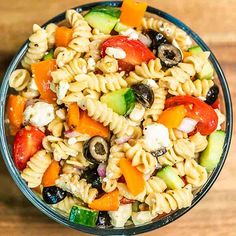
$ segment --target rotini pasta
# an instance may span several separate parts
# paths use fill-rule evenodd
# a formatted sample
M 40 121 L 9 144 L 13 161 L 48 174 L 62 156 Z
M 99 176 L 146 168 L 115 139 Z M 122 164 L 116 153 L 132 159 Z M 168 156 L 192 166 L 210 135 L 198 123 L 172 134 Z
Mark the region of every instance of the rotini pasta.
M 50 154 L 46 153 L 46 151 L 42 150 L 38 152 L 27 162 L 27 167 L 25 168 L 21 174 L 21 176 L 27 183 L 30 188 L 34 188 L 40 185 L 42 180 L 43 175 L 46 170 L 50 164 L 51 162 L 51 158 Z
M 57 66 L 60 68 L 64 66 L 69 63 L 69 62 L 73 60 L 73 58 L 77 55 L 78 58 L 79 56 L 80 55 L 73 50 L 69 48 L 61 47 L 57 47 L 54 52 L 54 56 L 56 59 Z
M 147 195 L 151 193 L 160 193 L 164 192 L 167 188 L 167 186 L 165 182 L 160 178 L 156 176 L 153 176 L 145 182 L 146 187 L 146 191 Z
M 177 129 L 175 129 L 171 128 L 170 130 L 169 128 L 169 136 L 171 141 L 175 141 L 179 139 L 184 139 L 188 138 L 188 134 Z
M 20 91 L 24 90 L 27 87 L 29 83 L 31 78 L 30 74 L 27 70 L 23 69 L 16 69 L 11 75 L 9 79 L 9 83 L 10 87 L 14 88 L 16 91 Z
M 84 97 L 86 98 L 79 102 L 79 106 L 83 109 L 87 109 L 88 115 L 94 119 L 102 123 L 106 126 L 110 125 L 109 126 L 110 130 L 115 134 L 118 136 L 123 136 L 127 135 L 130 136 L 133 134 L 134 130 L 132 126 L 131 127 L 125 117 L 121 116 L 114 112 L 105 104 L 100 102 L 93 99 L 88 98 Z
M 97 189 L 91 187 L 91 184 L 88 184 L 85 179 L 81 179 L 80 181 L 77 175 L 66 174 L 62 174 L 59 179 L 56 180 L 56 185 L 66 191 L 79 198 L 84 202 L 89 204 L 90 203 L 96 198 L 98 192 Z
M 23 59 L 21 62 L 23 68 L 30 70 L 31 68 L 31 64 L 35 63 L 42 59 L 48 49 L 48 44 L 47 37 L 48 39 L 47 33 L 46 31 L 36 24 L 34 24 L 33 29 L 33 33 L 29 38 L 29 46 L 28 50 Z
M 164 72 L 160 69 L 162 68 L 161 63 L 159 58 L 156 58 L 158 59 L 148 61 L 148 64 L 144 63 L 143 62 L 140 66 L 138 65 L 135 66 L 135 70 L 134 72 L 130 72 L 129 76 L 127 79 L 128 84 L 130 85 L 134 84 L 138 82 L 142 82 L 145 79 L 158 79 L 163 78 L 164 74 Z
M 139 171 L 144 173 L 146 174 L 153 173 L 157 166 L 157 161 L 155 157 L 150 153 L 145 151 L 139 143 L 133 142 L 131 145 L 131 141 L 130 143 L 125 143 L 123 146 L 123 151 L 125 152 L 125 156 L 132 161 L 132 165 L 136 167 Z
M 172 211 L 190 206 L 193 198 L 192 192 L 192 188 L 190 184 L 188 184 L 182 189 L 169 190 L 165 193 L 150 193 L 147 197 L 145 201 L 149 206 L 151 211 L 153 214 L 157 214 L 168 213 Z
M 56 24 L 52 23 L 48 25 L 47 25 L 45 29 L 47 33 L 48 48 L 50 49 L 54 47 L 55 43 L 55 34 L 58 26 Z
M 195 147 L 195 152 L 197 153 L 201 152 L 206 149 L 206 148 L 208 144 L 207 137 L 202 135 L 199 132 L 195 134 L 189 138 L 192 143 L 194 143 Z
M 109 56 L 105 56 L 105 57 L 101 59 L 96 63 L 96 67 L 104 73 L 106 74 L 113 73 L 117 72 L 119 67 L 118 66 L 118 61 L 114 58 Z

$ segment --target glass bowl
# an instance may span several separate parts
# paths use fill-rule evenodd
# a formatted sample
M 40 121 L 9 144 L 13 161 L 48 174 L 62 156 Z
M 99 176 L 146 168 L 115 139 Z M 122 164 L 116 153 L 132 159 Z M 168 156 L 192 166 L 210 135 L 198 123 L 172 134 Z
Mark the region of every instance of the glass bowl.
M 1 152 L 7 167 L 12 177 L 17 185 L 23 193 L 38 209 L 51 218 L 64 225 L 90 234 L 103 235 L 130 235 L 142 233 L 159 228 L 177 219 L 187 212 L 198 203 L 209 190 L 217 178 L 225 162 L 229 149 L 231 140 L 233 123 L 232 108 L 232 104 L 229 89 L 223 72 L 217 60 L 211 51 L 210 60 L 214 68 L 218 78 L 216 83 L 219 85 L 220 89 L 222 109 L 226 116 L 226 122 L 225 126 L 226 136 L 223 153 L 220 162 L 208 179 L 204 186 L 201 189 L 195 196 L 191 206 L 187 208 L 178 210 L 153 221 L 153 222 L 140 226 L 127 226 L 123 228 L 95 228 L 71 223 L 68 219 L 51 208 L 40 199 L 26 184 L 21 177 L 12 160 L 11 150 L 12 138 L 7 135 L 5 115 L 5 110 L 6 100 L 10 90 L 8 83 L 8 79 L 10 75 L 16 68 L 27 50 L 27 46 L 28 42 L 26 42 L 16 55 L 9 66 L 2 82 L 0 93 L 0 115 L 1 119 L 0 123 L 1 141 Z M 210 51 L 210 50 L 200 37 L 182 22 L 170 15 L 162 11 L 152 7 L 148 7 L 147 11 L 151 14 L 156 15 L 174 24 L 186 32 L 203 50 Z M 116 7 L 120 7 L 122 2 L 114 1 L 110 2 L 99 2 L 86 4 L 75 8 L 79 12 L 88 10 L 97 5 L 108 5 Z M 65 12 L 47 22 L 44 26 L 50 23 L 57 23 L 65 19 Z

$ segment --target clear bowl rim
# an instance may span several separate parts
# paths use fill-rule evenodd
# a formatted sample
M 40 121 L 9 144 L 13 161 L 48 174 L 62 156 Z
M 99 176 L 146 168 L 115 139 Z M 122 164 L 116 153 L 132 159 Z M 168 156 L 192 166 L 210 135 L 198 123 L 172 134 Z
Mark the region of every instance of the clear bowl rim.
M 5 106 L 8 88 L 9 88 L 8 81 L 9 76 L 15 68 L 16 68 L 27 49 L 28 41 L 25 42 L 11 62 L 7 70 L 3 79 L 0 91 L 0 115 L 1 119 L 0 124 L 0 131 L 2 135 L 0 137 L 1 142 L 0 147 L 2 155 L 8 170 L 16 184 L 29 201 L 41 211 L 48 216 L 59 223 L 77 230 L 87 233 L 97 235 L 132 235 L 147 232 L 164 226 L 179 218 L 191 209 L 200 201 L 213 185 L 219 175 L 227 157 L 230 146 L 232 136 L 233 122 L 232 103 L 229 88 L 224 74 L 215 56 L 201 38 L 187 26 L 182 22 L 174 17 L 158 9 L 152 7 L 148 7 L 147 11 L 160 17 L 172 23 L 183 30 L 199 45 L 205 50 L 211 52 L 210 60 L 214 67 L 219 79 L 223 93 L 225 103 L 226 121 L 226 137 L 224 145 L 224 150 L 220 162 L 208 179 L 206 183 L 196 195 L 190 207 L 178 210 L 170 215 L 168 215 L 155 222 L 140 226 L 136 226 L 125 228 L 94 228 L 72 223 L 65 217 L 58 214 L 38 198 L 31 189 L 28 188 L 25 182 L 21 179 L 20 175 L 13 162 L 6 138 L 4 116 L 5 118 Z M 93 2 L 73 8 L 79 12 L 88 10 L 97 5 L 107 5 L 117 7 L 121 6 L 121 1 L 104 1 L 100 2 Z M 43 25 L 43 27 L 50 23 L 56 23 L 64 19 L 65 19 L 65 11 L 50 20 Z

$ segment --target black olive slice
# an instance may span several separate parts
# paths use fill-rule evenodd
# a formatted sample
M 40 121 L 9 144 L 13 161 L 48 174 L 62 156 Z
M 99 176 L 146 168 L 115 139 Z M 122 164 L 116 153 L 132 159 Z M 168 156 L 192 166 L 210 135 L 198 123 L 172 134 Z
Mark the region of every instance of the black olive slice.
M 164 155 L 167 151 L 167 149 L 165 148 L 164 148 L 154 151 L 151 152 L 152 155 L 157 158 L 158 157 Z
M 51 187 L 44 187 L 42 193 L 43 198 L 46 203 L 49 204 L 55 204 L 61 201 L 66 197 L 67 193 L 67 192 L 58 187 L 54 186 L 49 186 Z
M 182 61 L 182 56 L 180 50 L 174 46 L 170 44 L 163 44 L 158 47 L 157 55 L 163 65 L 164 66 L 168 68 L 175 66 Z
M 136 84 L 131 87 L 133 90 L 135 94 L 136 98 L 136 100 L 146 108 L 150 108 L 152 105 L 154 101 L 154 95 L 153 91 L 150 86 L 147 85 L 142 83 L 137 83 L 139 84 Z
M 103 228 L 107 227 L 111 225 L 110 220 L 110 218 L 107 212 L 103 211 L 100 211 L 98 217 L 97 222 L 97 226 L 101 228 Z
M 212 105 L 217 99 L 219 94 L 219 87 L 217 85 L 213 85 L 209 90 L 206 96 L 206 101 L 205 101 L 208 105 Z
M 92 186 L 92 187 L 98 189 L 98 190 L 102 190 L 102 185 L 101 178 L 98 174 L 96 169 L 90 170 L 92 169 L 87 169 L 89 170 L 84 171 L 81 176 L 81 179 L 85 178 L 87 182 L 93 185 Z
M 150 39 L 152 43 L 151 42 L 150 48 L 153 49 L 157 49 L 160 45 L 165 44 L 169 43 L 168 42 L 168 41 L 163 34 L 154 30 L 150 29 L 144 32 L 144 35 L 147 35 Z
M 99 136 L 94 136 L 96 137 L 93 137 L 85 143 L 83 148 L 84 150 L 84 154 L 85 158 L 94 163 L 101 163 L 107 161 L 109 152 L 109 147 L 107 141 L 103 138 Z

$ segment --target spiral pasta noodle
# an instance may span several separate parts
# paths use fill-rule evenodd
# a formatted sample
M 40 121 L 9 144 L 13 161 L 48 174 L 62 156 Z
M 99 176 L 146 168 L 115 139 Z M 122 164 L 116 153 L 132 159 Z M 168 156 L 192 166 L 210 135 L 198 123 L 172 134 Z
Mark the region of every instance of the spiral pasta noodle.
M 91 187 L 91 184 L 88 184 L 85 179 L 81 179 L 80 181 L 77 175 L 66 174 L 62 174 L 56 181 L 56 186 L 57 186 L 70 193 L 76 197 L 80 198 L 82 201 L 89 204 L 90 203 L 96 198 L 98 192 L 97 189 Z
M 103 75 L 95 74 L 93 72 L 89 72 L 91 73 L 78 75 L 74 78 L 77 82 L 72 83 L 69 90 L 73 92 L 77 92 L 81 91 L 85 88 L 88 88 L 100 93 L 100 92 L 107 93 L 111 91 L 114 91 L 123 88 L 127 87 L 127 83 L 123 77 L 124 73 L 112 73 Z
M 49 166 L 51 162 L 51 155 L 45 152 L 47 151 L 43 150 L 40 150 L 42 151 L 38 151 L 34 156 L 33 155 L 27 163 L 27 167 L 25 168 L 21 174 L 21 176 L 27 183 L 30 188 L 34 188 L 40 185 L 42 180 L 43 175 Z
M 64 162 L 67 164 L 72 165 L 77 168 L 82 169 L 84 169 L 89 166 L 89 163 L 83 155 L 82 153 L 77 153 L 79 154 L 74 157 L 73 156 L 69 158 Z
M 118 61 L 114 58 L 109 56 L 105 56 L 105 57 L 101 59 L 96 63 L 96 67 L 100 70 L 105 74 L 113 73 L 117 72 L 119 68 L 118 63 Z
M 51 75 L 53 79 L 53 83 L 59 83 L 60 81 L 64 81 L 71 82 L 74 78 L 77 75 L 81 74 L 85 74 L 87 71 L 87 63 L 85 59 L 76 57 L 67 64 L 60 68 L 55 71 L 53 71 L 52 70 Z
M 117 114 L 117 113 L 113 112 L 111 108 L 109 108 L 106 104 L 102 103 L 99 101 L 85 97 L 85 99 L 79 101 L 79 106 L 83 109 L 87 109 L 88 115 L 95 120 L 101 122 L 104 126 L 108 126 L 109 125 L 110 130 L 116 135 L 121 137 L 126 135 L 130 136 L 133 134 L 134 130 L 132 126 L 131 127 L 127 119 L 126 118 Z
M 23 69 L 16 69 L 11 75 L 9 79 L 9 83 L 10 87 L 14 88 L 16 91 L 20 91 L 24 90 L 27 87 L 29 83 L 31 78 L 30 74 L 27 70 Z
M 68 10 L 66 13 L 66 18 L 69 22 L 71 25 L 73 29 L 73 38 L 69 44 L 68 46 L 75 51 L 83 53 L 84 52 L 88 52 L 89 50 L 89 46 L 90 42 L 89 39 L 91 36 L 91 29 L 87 22 L 84 20 L 83 16 L 74 10 Z
M 145 79 L 158 79 L 163 78 L 164 74 L 164 72 L 160 69 L 162 68 L 161 63 L 159 58 L 154 59 L 156 60 L 151 59 L 148 63 L 144 63 L 144 62 L 140 65 L 136 65 L 135 67 L 135 71 L 130 72 L 129 77 L 126 79 L 129 85 L 130 85 L 134 84 L 138 82 L 142 82 Z
M 170 190 L 164 193 L 150 193 L 147 197 L 145 201 L 149 206 L 152 213 L 152 214 L 156 214 L 169 213 L 178 209 L 189 207 L 191 204 L 193 199 L 192 188 L 190 184 L 189 184 L 184 187 L 184 188 L 180 189 Z
M 60 137 L 62 134 L 62 133 L 64 126 L 64 121 L 58 117 L 56 117 L 53 121 L 49 123 L 48 128 L 48 129 L 52 134 L 52 135 L 56 137 Z
M 144 119 L 147 120 L 148 118 L 152 118 L 153 121 L 157 121 L 160 115 L 164 109 L 165 105 L 165 101 L 167 93 L 167 91 L 163 88 L 158 87 L 154 87 L 153 89 L 154 95 L 154 101 L 150 109 L 146 109 L 144 116 Z
M 133 144 L 125 143 L 123 145 L 123 150 L 125 153 L 126 158 L 130 159 L 132 161 L 132 165 L 136 167 L 139 171 L 146 174 L 153 173 L 157 166 L 157 161 L 155 157 L 150 153 L 145 151 L 142 147 L 142 145 L 136 142 L 131 143 Z
M 185 160 L 184 162 L 177 163 L 176 166 L 177 173 L 181 176 L 184 176 L 185 174 L 186 180 L 186 181 L 194 187 L 199 187 L 203 185 L 204 185 L 207 180 L 207 172 L 205 168 L 200 165 L 193 159 L 189 160 Z
M 33 33 L 29 38 L 29 47 L 26 53 L 21 62 L 23 68 L 30 70 L 31 68 L 31 64 L 35 63 L 42 59 L 48 49 L 47 32 L 39 26 L 36 24 L 34 24 L 33 27 Z
M 58 26 L 56 24 L 52 23 L 51 23 L 47 25 L 45 29 L 47 33 L 48 48 L 50 49 L 54 47 L 55 43 L 55 34 Z
M 147 194 L 154 193 L 160 193 L 164 192 L 167 188 L 167 186 L 165 182 L 160 178 L 156 176 L 153 176 L 145 182 L 146 192 Z
M 181 84 L 178 84 L 178 85 L 175 91 L 174 91 L 170 89 L 168 92 L 173 95 L 192 95 L 196 97 L 199 97 L 206 98 L 207 94 L 209 90 L 214 84 L 215 83 L 211 80 L 205 80 L 207 79 L 202 80 L 198 79 L 194 81 L 193 81 L 190 79 L 187 80 L 187 81 Z
M 64 66 L 64 65 L 69 63 L 69 62 L 73 60 L 73 58 L 77 55 L 78 58 L 79 56 L 79 54 L 78 54 L 73 50 L 69 48 L 63 47 L 57 47 L 54 52 L 54 56 L 56 59 L 57 66 L 60 68 Z
M 179 139 L 184 139 L 188 138 L 188 134 L 184 132 L 177 129 L 172 128 L 170 129 L 169 130 L 169 136 L 171 141 L 175 141 Z
M 195 134 L 189 138 L 192 143 L 194 143 L 195 147 L 195 152 L 197 153 L 201 152 L 206 149 L 206 148 L 208 144 L 207 137 L 202 135 L 199 132 Z
M 115 179 L 111 179 L 105 178 L 104 180 L 103 178 L 102 189 L 105 191 L 103 192 L 108 192 L 106 193 L 114 191 L 117 187 L 117 180 Z

